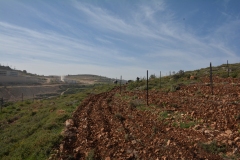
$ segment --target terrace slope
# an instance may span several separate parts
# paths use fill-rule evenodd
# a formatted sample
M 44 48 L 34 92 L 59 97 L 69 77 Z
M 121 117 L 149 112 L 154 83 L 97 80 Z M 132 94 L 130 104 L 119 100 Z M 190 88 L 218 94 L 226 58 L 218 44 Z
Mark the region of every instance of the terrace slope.
M 211 89 L 209 85 L 209 78 L 201 78 L 200 82 L 188 85 L 181 85 L 180 89 L 172 92 L 168 91 L 156 90 L 149 91 L 149 106 L 146 105 L 146 92 L 141 90 L 128 91 L 124 86 L 121 93 L 119 87 L 107 92 L 91 96 L 83 101 L 73 115 L 73 119 L 66 121 L 66 128 L 62 133 L 65 137 L 58 150 L 51 158 L 64 159 L 83 159 L 90 158 L 110 160 L 111 159 L 178 159 L 240 159 L 240 79 L 214 77 L 214 95 L 211 94 Z

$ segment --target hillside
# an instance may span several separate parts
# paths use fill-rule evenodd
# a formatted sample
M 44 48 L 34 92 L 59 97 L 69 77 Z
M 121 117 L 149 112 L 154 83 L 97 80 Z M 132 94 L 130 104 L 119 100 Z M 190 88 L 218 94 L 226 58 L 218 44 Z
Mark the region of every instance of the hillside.
M 53 97 L 48 99 L 34 100 L 33 99 L 15 102 L 4 102 L 3 106 L 2 108 L 0 100 L 0 128 L 1 132 L 0 143 L 0 160 L 25 159 L 29 159 L 36 160 L 34 159 L 44 160 L 48 159 L 53 149 L 58 146 L 62 139 L 61 132 L 64 126 L 64 122 L 68 119 L 72 117 L 72 112 L 75 111 L 84 98 L 94 93 L 105 92 L 112 88 L 114 86 L 106 86 L 108 87 L 100 86 L 90 86 L 78 90 L 75 88 L 69 90 L 62 95 Z
M 58 153 L 60 158 L 67 159 L 71 157 L 71 159 L 144 159 L 152 158 L 155 159 L 221 159 L 240 159 L 240 154 L 239 150 L 240 146 L 240 79 L 214 77 L 214 95 L 211 94 L 211 90 L 209 84 L 209 78 L 199 78 L 199 82 L 189 85 L 182 85 L 179 90 L 169 91 L 164 91 L 152 89 L 149 93 L 149 106 L 146 105 L 146 92 L 143 90 L 128 91 L 126 86 L 121 94 L 119 87 L 113 90 L 108 92 L 92 96 L 84 100 L 84 101 L 73 114 L 73 119 L 66 124 L 66 128 L 64 132 L 65 139 L 60 146 Z
M 114 79 L 109 78 L 102 76 L 86 74 L 74 75 L 68 75 L 63 77 L 54 75 L 50 76 L 42 76 L 34 74 L 29 73 L 25 70 L 22 71 L 13 69 L 8 66 L 0 66 L 0 70 L 2 73 L 2 75 L 0 71 L 0 97 L 7 101 L 15 101 L 32 99 L 36 99 L 45 98 L 51 96 L 58 96 L 62 93 L 68 90 L 68 92 L 76 92 L 76 90 L 80 90 L 90 85 L 107 84 L 109 85 L 113 83 Z M 10 73 L 14 73 L 14 75 L 9 75 Z
M 81 74 L 77 75 L 68 75 L 64 77 L 64 80 L 67 81 L 71 80 L 77 82 L 75 83 L 91 84 L 99 84 L 97 83 L 105 84 L 109 84 L 114 83 L 112 82 L 116 79 L 97 75 L 85 74 Z M 127 81 L 123 80 L 121 81 L 124 83 Z
M 73 85 L 67 85 L 61 88 L 64 94 L 48 99 L 38 100 L 28 100 L 21 102 L 14 102 L 5 103 L 0 114 L 1 144 L 0 153 L 0 159 L 68 159 L 150 159 L 148 158 L 158 159 L 240 159 L 240 78 L 239 70 L 240 64 L 231 64 L 230 77 L 226 77 L 227 70 L 224 65 L 213 67 L 213 94 L 212 94 L 209 76 L 209 68 L 205 68 L 193 71 L 180 71 L 173 75 L 161 77 L 161 78 L 153 76 L 149 79 L 149 105 L 147 105 L 146 94 L 146 79 L 142 79 L 138 82 L 134 81 L 121 86 L 112 84 L 87 85 L 83 88 Z M 94 79 L 93 75 L 69 75 L 73 78 Z
M 0 70 L 14 70 L 8 66 L 1 66 L 0 64 Z
M 27 85 L 31 85 L 60 84 L 87 84 L 85 85 L 94 84 L 111 84 L 116 79 L 114 78 L 109 78 L 104 76 L 98 75 L 85 74 L 71 75 L 59 76 L 61 75 L 50 75 L 48 76 L 40 75 L 29 73 L 25 70 L 21 71 L 21 70 L 12 69 L 11 67 L 7 66 L 1 66 L 0 64 L 0 71 L 8 71 L 15 72 L 16 76 L 10 76 L 5 74 L 4 72 L 2 76 L 0 73 L 0 86 L 17 86 L 22 85 L 20 86 Z M 121 81 L 124 83 L 127 81 L 123 80 Z M 120 81 L 119 78 L 118 81 Z

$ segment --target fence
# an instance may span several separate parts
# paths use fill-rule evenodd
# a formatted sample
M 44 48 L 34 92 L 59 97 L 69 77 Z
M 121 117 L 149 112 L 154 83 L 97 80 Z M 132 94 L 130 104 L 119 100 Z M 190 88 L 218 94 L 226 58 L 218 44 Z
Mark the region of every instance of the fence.
M 211 94 L 213 95 L 214 94 L 213 89 L 213 78 L 212 74 L 213 76 L 212 72 L 213 72 L 212 68 L 212 64 L 210 61 L 210 67 L 209 67 L 210 69 L 209 74 L 209 78 L 211 90 Z M 149 105 L 148 101 L 149 95 L 149 78 L 148 71 L 147 69 L 146 83 L 146 87 L 147 85 L 146 90 L 146 104 Z M 160 70 L 159 85 L 161 90 L 162 84 L 162 80 L 161 82 L 162 75 L 161 77 L 161 72 Z M 121 85 L 122 80 L 122 76 L 120 76 L 120 94 L 122 90 L 122 83 Z M 228 75 L 229 77 L 229 69 L 228 60 L 227 62 L 227 67 Z M 137 76 L 137 81 L 138 83 L 139 79 Z M 154 76 L 155 78 L 155 75 Z
M 2 108 L 4 103 L 3 96 L 0 100 L 1 111 L 2 113 Z
M 22 100 L 20 101 L 27 100 L 32 100 L 34 101 L 36 93 L 37 95 L 38 93 L 36 92 L 32 92 L 32 93 L 24 95 L 23 93 L 17 93 L 21 95 L 21 98 L 19 95 L 17 100 Z M 213 73 L 212 64 L 211 62 L 210 64 L 209 78 L 210 82 L 211 92 L 212 96 L 214 94 L 213 89 L 213 76 L 212 71 Z M 147 85 L 146 94 L 146 102 L 148 106 L 149 104 L 148 105 L 149 89 L 149 80 L 148 69 L 147 71 L 147 76 L 146 78 L 147 82 L 146 87 Z M 159 82 L 160 90 L 162 87 L 162 74 L 160 70 Z M 121 74 L 119 81 L 120 79 L 120 95 L 122 92 L 122 76 Z M 228 62 L 228 60 L 227 63 L 227 72 L 229 77 L 229 70 L 230 72 Z M 1 104 L 3 103 L 3 99 L 2 97 Z M 151 76 L 150 77 L 151 79 Z

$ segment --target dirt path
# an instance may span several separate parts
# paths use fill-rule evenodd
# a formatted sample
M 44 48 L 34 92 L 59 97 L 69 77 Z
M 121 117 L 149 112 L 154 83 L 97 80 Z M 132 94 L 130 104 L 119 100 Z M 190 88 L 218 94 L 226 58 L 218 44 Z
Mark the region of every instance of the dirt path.
M 230 157 L 238 157 L 240 145 L 240 86 L 238 82 L 236 86 L 231 84 L 215 86 L 216 95 L 212 95 L 209 86 L 200 85 L 182 86 L 179 91 L 166 93 L 165 92 L 151 91 L 149 97 L 150 106 L 146 109 L 145 100 L 145 92 L 137 91 L 132 92 L 124 91 L 120 96 L 118 88 L 106 93 L 91 96 L 85 100 L 74 114 L 74 126 L 68 128 L 65 132 L 65 139 L 60 148 L 60 154 L 59 158 L 67 159 L 70 155 L 75 159 L 84 159 L 93 155 L 97 159 L 168 159 L 223 159 L 218 155 L 225 154 Z
M 64 93 L 68 91 L 70 88 L 67 88 L 67 89 L 60 94 L 60 95 L 64 95 Z

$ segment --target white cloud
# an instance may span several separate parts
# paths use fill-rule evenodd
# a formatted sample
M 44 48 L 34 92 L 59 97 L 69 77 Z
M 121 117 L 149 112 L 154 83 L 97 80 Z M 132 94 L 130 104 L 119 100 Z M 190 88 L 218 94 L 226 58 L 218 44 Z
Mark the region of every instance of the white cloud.
M 98 63 L 101 65 L 102 62 L 101 59 L 112 59 L 125 60 L 118 55 L 118 51 L 113 50 L 109 48 L 103 46 L 99 46 L 87 41 L 82 40 L 64 36 L 53 32 L 51 33 L 42 33 L 21 27 L 16 26 L 1 22 L 0 23 L 0 28 L 1 32 L 0 33 L 1 37 L 0 41 L 2 45 L 0 52 L 7 54 L 12 54 L 24 56 L 33 56 L 45 58 L 52 61 L 55 60 L 59 60 L 63 61 L 66 60 L 74 62 L 91 63 L 96 57 L 98 62 L 92 62 L 94 63 Z
M 30 65 L 33 72 L 44 74 L 75 74 L 86 73 L 99 74 L 116 77 L 122 75 L 130 79 L 145 74 L 146 67 L 147 68 L 157 73 L 161 70 L 166 73 L 170 71 L 182 69 L 206 67 L 210 61 L 220 64 L 225 62 L 226 59 L 236 62 L 239 57 L 237 53 L 238 49 L 230 43 L 239 38 L 239 20 L 231 21 L 225 25 L 217 26 L 210 35 L 206 36 L 200 35 L 196 29 L 190 28 L 183 23 L 175 20 L 176 13 L 168 9 L 167 1 L 156 1 L 146 2 L 143 4 L 139 2 L 134 10 L 123 10 L 129 14 L 127 18 L 105 8 L 87 3 L 72 1 L 68 5 L 76 15 L 63 13 L 59 10 L 48 5 L 47 9 L 51 10 L 55 17 L 61 17 L 56 20 L 48 14 L 29 6 L 26 6 L 37 18 L 51 25 L 52 28 L 37 28 L 33 29 L 12 24 L 0 20 L 0 56 L 4 55 L 2 59 L 11 62 L 10 57 L 18 56 L 20 62 L 14 61 L 15 65 L 24 67 L 27 71 Z M 67 17 L 70 21 L 65 21 Z

